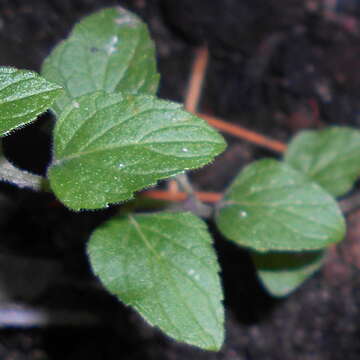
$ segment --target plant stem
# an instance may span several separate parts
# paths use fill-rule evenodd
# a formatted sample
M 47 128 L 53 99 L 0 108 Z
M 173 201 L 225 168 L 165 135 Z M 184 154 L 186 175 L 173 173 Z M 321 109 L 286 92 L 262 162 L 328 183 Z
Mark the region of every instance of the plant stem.
M 344 214 L 348 214 L 359 209 L 360 209 L 360 192 L 358 192 L 344 199 L 339 202 L 339 205 Z
M 41 191 L 43 182 L 43 177 L 38 175 L 33 174 L 27 171 L 19 169 L 13 165 L 3 156 L 0 160 L 0 180 L 6 182 L 12 183 L 20 188 L 29 188 L 35 191 Z
M 187 175 L 185 174 L 181 174 L 175 177 L 181 189 L 188 195 L 184 201 L 182 205 L 184 210 L 192 211 L 195 214 L 201 217 L 205 218 L 209 218 L 212 213 L 212 208 L 208 205 L 204 204 L 200 198 L 196 196 L 196 193 Z
M 91 326 L 98 325 L 101 321 L 100 315 L 95 315 L 89 311 L 83 311 L 63 309 L 57 310 L 39 307 L 32 307 L 24 304 L 4 303 L 0 305 L 0 328 L 9 328 L 13 327 L 18 328 L 27 328 L 51 326 L 62 326 L 66 325 L 77 326 Z

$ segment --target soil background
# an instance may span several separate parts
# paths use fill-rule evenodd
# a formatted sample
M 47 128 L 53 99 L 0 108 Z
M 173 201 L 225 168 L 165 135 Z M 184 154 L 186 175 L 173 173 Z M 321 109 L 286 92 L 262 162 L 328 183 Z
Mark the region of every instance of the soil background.
M 206 352 L 175 342 L 149 326 L 133 311 L 118 302 L 103 290 L 91 274 L 84 251 L 86 240 L 93 229 L 113 213 L 114 209 L 96 212 L 73 213 L 58 205 L 52 196 L 16 189 L 7 184 L 0 184 L 0 360 L 156 359 L 163 360 L 187 359 L 266 360 L 358 360 L 360 356 L 360 211 L 354 211 L 347 216 L 348 238 L 336 248 L 330 248 L 324 268 L 289 297 L 279 300 L 269 297 L 258 282 L 248 253 L 225 240 L 210 223 L 222 268 L 226 313 L 226 343 L 219 353 Z M 355 0 L 206 0 L 132 0 L 125 1 L 97 0 L 0 0 L 0 64 L 39 71 L 43 60 L 58 41 L 66 37 L 75 22 L 84 16 L 106 6 L 121 5 L 137 13 L 148 23 L 157 47 L 161 80 L 160 97 L 183 102 L 194 52 L 197 46 L 207 44 L 211 53 L 200 109 L 285 142 L 302 128 L 318 128 L 332 124 L 360 126 L 360 3 Z M 51 154 L 51 140 L 48 130 L 52 120 L 48 113 L 34 124 L 16 132 L 4 140 L 4 153 L 19 166 L 39 174 L 45 173 Z M 227 136 L 228 150 L 211 165 L 191 174 L 195 184 L 201 190 L 221 191 L 244 165 L 262 157 L 279 155 Z M 46 313 L 49 326 L 4 327 L 4 320 L 16 304 L 21 304 L 12 316 L 39 311 Z

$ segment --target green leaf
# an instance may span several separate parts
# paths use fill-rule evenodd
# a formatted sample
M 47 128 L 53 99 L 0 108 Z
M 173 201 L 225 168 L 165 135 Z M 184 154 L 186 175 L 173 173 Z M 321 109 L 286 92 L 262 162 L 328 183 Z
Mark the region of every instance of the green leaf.
M 0 67 L 0 136 L 6 135 L 13 130 L 26 124 L 36 119 L 38 115 L 47 110 L 51 105 L 55 99 L 61 92 L 60 86 L 51 83 L 47 81 L 34 72 L 26 70 L 20 70 L 10 67 Z
M 68 38 L 56 47 L 44 63 L 42 73 L 46 78 L 63 86 L 66 91 L 57 101 L 53 109 L 59 115 L 72 100 L 80 96 L 99 90 L 104 90 L 108 92 L 128 91 L 154 94 L 157 90 L 159 76 L 156 70 L 156 62 L 154 45 L 149 35 L 146 25 L 136 16 L 130 12 L 120 7 L 104 9 L 89 16 L 76 25 Z
M 279 297 L 286 296 L 297 288 L 306 280 L 310 277 L 322 266 L 324 258 L 324 250 L 319 251 L 292 253 L 259 253 L 253 252 L 252 257 L 256 267 L 258 276 L 260 280 L 268 292 L 273 296 Z
M 334 196 L 339 196 L 344 194 L 352 188 L 354 183 L 360 175 L 360 131 L 354 129 L 343 127 L 333 127 L 318 131 L 303 131 L 293 139 L 289 146 L 285 156 L 285 161 L 295 168 L 301 171 L 309 176 Z
M 179 104 L 159 100 L 149 95 L 119 94 L 108 94 L 104 92 L 97 92 L 78 99 L 73 105 L 63 112 L 56 124 L 54 142 L 54 160 L 48 172 L 52 189 L 63 203 L 74 210 L 106 207 L 108 204 L 128 200 L 133 196 L 133 192 L 154 184 L 158 180 L 178 174 L 187 169 L 197 168 L 209 162 L 224 149 L 225 144 L 221 136 L 204 121 L 184 111 Z
M 224 235 L 231 240 L 259 251 L 282 250 L 296 251 L 321 249 L 329 244 L 339 241 L 344 237 L 345 230 L 344 219 L 334 199 L 318 185 L 310 180 L 304 175 L 285 164 L 274 160 L 266 159 L 253 163 L 245 168 L 230 187 L 224 198 L 222 205 L 216 217 L 217 224 Z
M 155 214 L 114 218 L 101 226 L 92 234 L 88 246 L 88 251 L 93 269 L 107 289 L 126 304 L 132 306 L 151 324 L 157 326 L 174 339 L 209 350 L 218 350 L 222 345 L 224 334 L 223 324 L 224 316 L 221 301 L 223 297 L 218 274 L 219 268 L 212 244 L 212 240 L 203 221 L 190 213 L 159 213 Z

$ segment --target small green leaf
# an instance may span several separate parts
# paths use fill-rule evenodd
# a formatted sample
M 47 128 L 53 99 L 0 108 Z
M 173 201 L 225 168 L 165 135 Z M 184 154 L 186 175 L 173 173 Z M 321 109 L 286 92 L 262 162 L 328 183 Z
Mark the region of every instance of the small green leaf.
M 310 277 L 322 266 L 324 258 L 324 250 L 319 251 L 292 253 L 259 253 L 253 252 L 252 257 L 256 267 L 258 276 L 260 280 L 268 292 L 273 296 L 279 297 L 286 296 L 297 288 L 306 280 Z
M 304 131 L 294 138 L 290 144 L 285 156 L 285 161 L 289 163 L 292 167 L 308 175 L 330 193 L 334 196 L 339 196 L 344 194 L 351 189 L 354 183 L 360 175 L 360 131 L 354 129 L 343 127 L 333 127 L 319 131 Z
M 75 26 L 69 38 L 56 47 L 44 63 L 42 71 L 44 77 L 63 86 L 66 91 L 56 102 L 53 108 L 58 115 L 74 98 L 99 90 L 104 90 L 108 92 L 128 91 L 154 94 L 157 90 L 159 76 L 156 70 L 156 62 L 154 45 L 149 35 L 146 25 L 136 16 L 130 12 L 120 7 L 102 10 L 85 18 Z
M 345 230 L 344 219 L 334 199 L 318 185 L 310 181 L 307 176 L 276 160 L 265 159 L 253 163 L 245 168 L 230 187 L 226 195 L 216 218 L 217 225 L 223 234 L 231 240 L 259 251 L 284 250 L 296 251 L 321 249 L 329 244 L 342 240 Z
M 52 104 L 55 99 L 61 92 L 60 86 L 51 83 L 47 81 L 34 72 L 26 70 L 20 70 L 10 67 L 0 67 L 0 136 L 6 135 L 12 130 L 25 125 L 36 119 L 38 115 L 47 110 Z
M 93 269 L 107 289 L 126 304 L 132 306 L 151 324 L 157 326 L 174 339 L 210 350 L 218 350 L 222 345 L 224 334 L 223 324 L 224 320 L 223 308 L 221 302 L 223 297 L 218 274 L 219 268 L 212 244 L 212 240 L 203 221 L 190 213 L 159 213 L 155 214 L 132 216 L 112 219 L 101 226 L 92 234 L 88 246 L 88 251 Z
M 63 203 L 74 210 L 106 207 L 108 204 L 128 200 L 133 196 L 133 192 L 154 184 L 158 180 L 178 174 L 187 169 L 192 169 L 205 165 L 224 149 L 225 144 L 221 136 L 202 120 L 184 111 L 179 104 L 159 100 L 149 95 L 119 94 L 108 94 L 104 92 L 97 92 L 78 99 L 73 105 L 63 112 L 56 125 L 54 140 L 54 160 L 48 172 L 52 189 Z

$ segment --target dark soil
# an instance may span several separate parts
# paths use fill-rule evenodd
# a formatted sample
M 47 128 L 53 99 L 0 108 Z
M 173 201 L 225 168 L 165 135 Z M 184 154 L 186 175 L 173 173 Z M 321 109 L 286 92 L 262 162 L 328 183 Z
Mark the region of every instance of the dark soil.
M 215 235 L 226 298 L 226 343 L 220 353 L 205 352 L 174 342 L 146 324 L 135 312 L 119 303 L 101 288 L 91 274 L 84 251 L 84 246 L 91 231 L 115 210 L 75 214 L 63 208 L 49 195 L 41 195 L 2 184 L 0 195 L 0 329 L 1 325 L 2 304 L 21 303 L 29 309 L 46 309 L 52 326 L 31 328 L 7 328 L 0 331 L 0 360 L 156 359 L 297 360 L 358 360 L 360 356 L 360 210 L 348 215 L 348 237 L 339 247 L 330 250 L 324 268 L 287 299 L 277 300 L 268 297 L 257 281 L 248 253 L 226 241 L 209 224 Z M 210 51 L 210 62 L 200 109 L 285 142 L 301 128 L 315 128 L 330 124 L 360 125 L 360 71 L 360 3 L 355 0 L 213 0 L 132 0 L 125 1 L 97 0 L 0 0 L 0 64 L 37 70 L 53 46 L 68 33 L 75 21 L 97 9 L 115 4 L 125 6 L 139 14 L 149 25 L 156 42 L 162 79 L 160 93 L 162 97 L 178 101 L 183 101 L 194 49 L 197 45 L 207 43 Z M 6 138 L 4 142 L 6 155 L 19 166 L 44 174 L 51 149 L 51 141 L 47 131 L 52 118 L 46 114 L 34 125 L 25 128 Z M 204 190 L 221 191 L 245 164 L 265 156 L 277 156 L 270 152 L 230 137 L 228 149 L 214 164 L 192 174 L 196 186 Z

